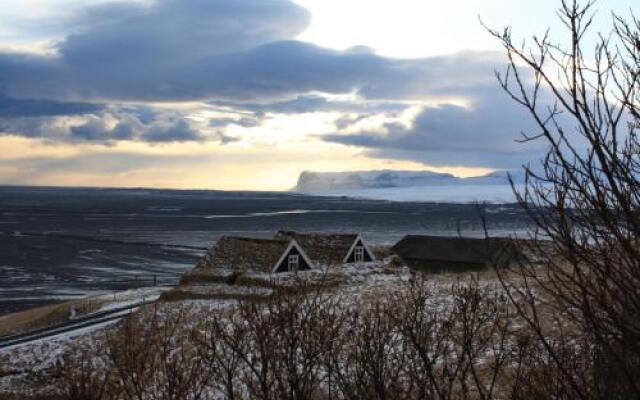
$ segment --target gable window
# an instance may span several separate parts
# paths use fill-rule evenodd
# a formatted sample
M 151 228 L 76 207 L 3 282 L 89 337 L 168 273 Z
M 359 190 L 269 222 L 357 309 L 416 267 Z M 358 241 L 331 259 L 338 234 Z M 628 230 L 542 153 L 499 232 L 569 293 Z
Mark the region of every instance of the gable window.
M 357 264 L 358 263 L 364 262 L 364 247 L 362 246 L 356 246 L 354 250 L 354 260 Z
M 299 267 L 299 255 L 289 255 L 288 258 L 288 269 L 290 272 L 294 272 L 298 271 Z

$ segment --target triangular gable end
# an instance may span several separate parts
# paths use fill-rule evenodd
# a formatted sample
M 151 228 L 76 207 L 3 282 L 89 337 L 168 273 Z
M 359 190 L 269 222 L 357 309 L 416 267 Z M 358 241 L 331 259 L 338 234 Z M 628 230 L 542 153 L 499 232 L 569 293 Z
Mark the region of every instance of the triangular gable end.
M 359 234 L 354 241 L 343 261 L 343 262 L 348 264 L 352 263 L 363 262 L 367 263 L 376 261 L 375 255 L 373 253 L 369 248 L 360 235 Z M 356 257 L 361 257 L 356 255 L 356 249 L 360 249 L 359 248 L 363 250 L 357 250 L 362 252 L 361 261 L 356 261 Z
M 271 271 L 274 273 L 301 271 L 309 270 L 314 268 L 312 263 L 302 248 L 298 245 L 296 241 L 293 239 Z

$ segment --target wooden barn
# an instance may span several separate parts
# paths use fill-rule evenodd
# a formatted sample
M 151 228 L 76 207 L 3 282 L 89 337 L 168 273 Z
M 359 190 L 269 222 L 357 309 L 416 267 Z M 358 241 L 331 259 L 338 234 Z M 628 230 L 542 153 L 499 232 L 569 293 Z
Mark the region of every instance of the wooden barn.
M 306 252 L 314 263 L 319 266 L 334 266 L 348 264 L 358 264 L 374 262 L 376 261 L 375 255 L 360 235 L 353 233 L 318 233 L 287 231 L 278 231 L 276 235 L 276 239 L 286 239 L 295 240 Z
M 242 272 L 251 271 L 275 273 L 284 272 L 295 272 L 313 269 L 314 265 L 303 249 L 294 239 L 263 239 L 242 237 L 222 236 L 199 264 L 196 268 L 219 268 Z
M 508 239 L 493 238 L 489 239 L 412 235 L 408 235 L 393 246 L 392 251 L 398 255 L 409 267 L 415 270 L 433 273 L 452 272 L 478 271 L 499 263 L 501 265 L 512 263 L 522 256 Z

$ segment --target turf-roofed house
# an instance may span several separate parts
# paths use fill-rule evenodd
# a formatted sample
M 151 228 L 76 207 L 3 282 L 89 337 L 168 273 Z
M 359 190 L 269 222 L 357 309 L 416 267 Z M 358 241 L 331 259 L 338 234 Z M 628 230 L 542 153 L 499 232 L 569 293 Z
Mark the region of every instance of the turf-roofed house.
M 376 261 L 376 257 L 364 240 L 359 234 L 353 233 L 331 233 L 301 232 L 281 230 L 275 236 L 276 239 L 285 240 L 293 240 L 301 246 L 314 264 L 320 267 L 328 267 L 355 264 L 371 263 Z
M 217 268 L 237 272 L 264 272 L 269 273 L 294 272 L 315 269 L 314 264 L 297 241 L 290 239 L 264 239 L 243 237 L 223 236 L 218 240 L 216 244 L 205 256 L 196 268 Z
M 414 235 L 408 235 L 393 246 L 392 251 L 400 257 L 407 266 L 415 270 L 433 273 L 450 272 L 478 271 L 493 266 L 502 266 L 516 263 L 522 255 L 510 240 L 502 238 L 479 239 L 475 238 Z

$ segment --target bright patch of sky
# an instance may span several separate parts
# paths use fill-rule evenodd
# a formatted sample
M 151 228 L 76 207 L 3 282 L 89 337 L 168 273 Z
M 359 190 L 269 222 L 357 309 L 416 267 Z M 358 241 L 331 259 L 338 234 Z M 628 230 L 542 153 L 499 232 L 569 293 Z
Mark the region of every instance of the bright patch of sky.
M 312 15 L 311 26 L 298 38 L 328 47 L 344 49 L 360 45 L 371 47 L 379 54 L 391 57 L 424 57 L 466 50 L 500 50 L 496 40 L 489 36 L 481 25 L 479 18 L 490 28 L 500 29 L 506 26 L 513 26 L 515 35 L 525 37 L 543 33 L 549 27 L 552 33 L 563 29 L 557 21 L 555 11 L 561 4 L 559 0 L 399 0 L 388 1 L 354 0 L 294 0 L 299 4 L 310 10 Z M 627 16 L 632 5 L 637 5 L 635 0 L 608 0 L 599 2 L 598 8 L 601 12 L 595 23 L 594 30 L 608 29 L 610 22 L 607 14 L 611 11 Z

